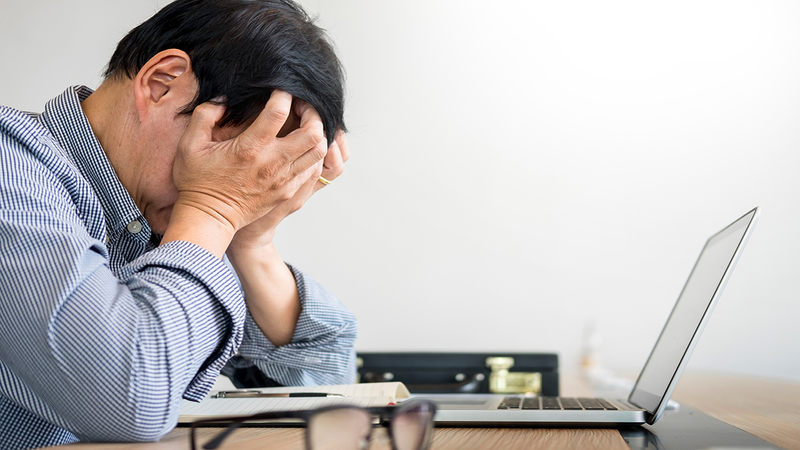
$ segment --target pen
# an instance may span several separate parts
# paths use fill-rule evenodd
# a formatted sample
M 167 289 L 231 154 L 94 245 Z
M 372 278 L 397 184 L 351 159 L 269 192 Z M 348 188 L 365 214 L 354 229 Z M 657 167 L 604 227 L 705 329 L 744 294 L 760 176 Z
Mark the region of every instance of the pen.
M 341 394 L 318 392 L 301 392 L 279 393 L 266 393 L 256 390 L 238 390 L 236 391 L 221 391 L 215 394 L 212 398 L 251 398 L 255 397 L 266 398 L 311 397 L 345 397 Z

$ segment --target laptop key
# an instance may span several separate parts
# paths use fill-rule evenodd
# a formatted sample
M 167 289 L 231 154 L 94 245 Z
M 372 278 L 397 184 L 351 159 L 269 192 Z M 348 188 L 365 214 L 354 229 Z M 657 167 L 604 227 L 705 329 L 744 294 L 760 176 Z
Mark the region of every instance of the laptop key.
M 583 407 L 587 410 L 603 410 L 605 409 L 598 399 L 592 398 L 579 398 L 578 400 Z
M 563 409 L 568 410 L 581 410 L 583 409 L 578 401 L 574 398 L 573 398 L 564 397 L 560 398 Z
M 510 396 L 512 397 L 505 397 L 497 409 L 550 410 L 617 410 L 616 407 L 605 399 L 589 398 L 553 397 L 525 397 L 523 398 Z
M 498 407 L 498 409 L 519 409 L 521 403 L 521 399 L 517 397 L 505 397 L 501 403 Z
M 600 404 L 607 410 L 617 410 L 618 408 L 608 401 L 604 399 L 598 399 Z
M 560 410 L 561 408 L 557 397 L 541 397 L 542 409 L 545 410 Z
M 533 409 L 538 410 L 540 409 L 539 398 L 540 397 L 525 397 L 522 403 L 521 409 L 525 410 L 529 410 Z

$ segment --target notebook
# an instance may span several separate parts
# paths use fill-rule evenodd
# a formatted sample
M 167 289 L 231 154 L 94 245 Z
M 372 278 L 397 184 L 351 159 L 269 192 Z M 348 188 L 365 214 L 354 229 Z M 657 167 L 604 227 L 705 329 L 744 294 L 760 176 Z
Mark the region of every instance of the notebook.
M 410 397 L 407 388 L 401 382 L 384 382 L 363 384 L 293 387 L 280 387 L 225 391 L 212 390 L 201 403 L 183 400 L 177 423 L 184 424 L 199 420 L 220 417 L 240 416 L 273 411 L 305 410 L 334 405 L 350 405 L 364 407 L 385 406 Z M 279 397 L 275 394 L 286 394 Z M 328 395 L 312 395 L 316 393 Z
M 652 351 L 627 399 L 568 399 L 557 397 L 533 397 L 477 394 L 419 395 L 437 403 L 438 409 L 434 419 L 438 426 L 581 426 L 585 427 L 630 425 L 656 422 L 661 416 L 717 301 L 735 266 L 758 218 L 759 208 L 754 208 L 707 240 Z

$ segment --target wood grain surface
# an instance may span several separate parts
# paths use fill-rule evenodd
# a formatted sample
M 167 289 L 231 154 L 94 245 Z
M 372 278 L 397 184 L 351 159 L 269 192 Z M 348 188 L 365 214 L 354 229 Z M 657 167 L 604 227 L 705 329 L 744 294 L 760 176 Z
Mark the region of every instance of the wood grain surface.
M 522 450 L 534 448 L 538 450 L 579 449 L 591 450 L 595 449 L 630 450 L 618 431 L 611 429 L 492 429 L 470 428 L 443 428 L 435 430 L 431 450 L 494 449 Z M 236 431 L 220 450 L 258 450 L 271 449 L 304 450 L 303 428 L 248 428 Z M 188 429 L 176 429 L 159 442 L 143 444 L 75 444 L 60 448 L 71 450 L 189 450 Z M 375 429 L 370 450 L 392 450 L 385 429 Z M 208 429 L 201 432 L 210 433 L 219 431 L 215 429 Z
M 785 449 L 800 450 L 800 384 L 791 382 L 713 374 L 685 374 L 679 382 L 672 397 L 677 401 L 685 403 L 713 417 Z
M 788 450 L 800 450 L 800 383 L 731 376 L 727 375 L 686 373 L 681 379 L 673 398 L 722 421 Z M 617 431 L 612 429 L 439 428 L 435 430 L 432 450 L 511 449 L 616 449 L 625 450 L 629 448 Z M 304 428 L 247 428 L 239 431 L 223 446 L 223 450 L 304 449 Z M 73 444 L 62 448 L 66 450 L 189 450 L 189 429 L 178 427 L 158 442 L 142 444 Z M 562 376 L 562 392 L 566 395 L 578 396 L 591 395 L 591 389 L 578 376 Z M 391 447 L 384 429 L 375 429 L 371 450 L 390 450 Z M 215 429 L 204 429 L 202 433 L 214 433 Z

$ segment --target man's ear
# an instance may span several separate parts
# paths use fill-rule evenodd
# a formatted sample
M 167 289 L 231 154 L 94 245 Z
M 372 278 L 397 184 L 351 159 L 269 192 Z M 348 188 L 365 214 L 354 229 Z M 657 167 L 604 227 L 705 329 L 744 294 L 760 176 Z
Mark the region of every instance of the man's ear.
M 160 106 L 170 102 L 165 100 L 175 99 L 183 104 L 189 103 L 194 97 L 197 88 L 196 81 L 191 69 L 191 59 L 184 51 L 176 49 L 169 49 L 158 53 L 154 56 L 140 69 L 135 78 L 133 87 L 136 106 L 140 116 L 146 116 L 149 109 L 154 106 Z

